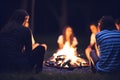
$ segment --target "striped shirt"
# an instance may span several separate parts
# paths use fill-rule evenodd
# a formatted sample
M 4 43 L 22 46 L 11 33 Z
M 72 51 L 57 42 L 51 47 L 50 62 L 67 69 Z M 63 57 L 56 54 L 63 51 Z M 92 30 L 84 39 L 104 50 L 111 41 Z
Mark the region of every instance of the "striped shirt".
M 99 71 L 108 72 L 120 71 L 120 31 L 115 30 L 111 31 L 107 30 L 104 30 L 100 32 L 96 35 L 96 41 L 98 45 L 100 53 L 100 57 L 98 58 L 100 58 L 96 65 L 96 69 Z

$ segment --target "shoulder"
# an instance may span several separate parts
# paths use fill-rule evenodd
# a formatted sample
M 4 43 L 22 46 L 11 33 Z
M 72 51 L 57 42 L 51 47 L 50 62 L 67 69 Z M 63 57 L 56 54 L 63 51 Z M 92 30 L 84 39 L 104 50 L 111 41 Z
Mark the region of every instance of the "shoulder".
M 19 25 L 14 29 L 17 30 L 21 31 L 25 31 L 29 32 L 30 31 L 29 28 L 24 27 L 24 26 Z
M 27 37 L 27 36 L 31 36 L 31 33 L 30 29 L 23 26 L 19 26 L 17 29 L 17 33 Z
M 107 33 L 109 33 L 109 31 L 108 30 L 104 30 L 102 31 L 101 31 L 96 34 L 96 38 L 101 36 Z
M 96 35 L 96 39 L 100 41 L 108 39 L 119 38 L 120 38 L 120 31 L 114 30 L 110 31 L 108 30 L 104 30 L 100 32 Z
M 58 37 L 58 41 L 56 42 L 60 43 L 63 42 L 63 35 L 61 35 Z
M 63 35 L 58 36 L 59 39 L 62 39 L 63 37 Z
M 73 39 L 76 40 L 78 39 L 74 36 Z
M 30 33 L 31 33 L 30 29 L 23 26 L 21 26 L 21 30 L 24 32 L 29 34 Z
M 109 32 L 109 30 L 103 30 L 99 32 L 95 35 L 99 35 L 102 34 Z
M 120 31 L 116 30 L 108 31 L 110 30 L 104 30 L 100 32 L 95 36 L 98 37 L 104 35 L 108 36 L 109 35 L 113 35 L 120 34 Z
M 23 26 L 21 26 L 21 29 L 25 30 L 23 31 L 28 31 L 29 33 L 30 29 Z
M 97 34 L 92 33 L 91 36 L 95 36 Z

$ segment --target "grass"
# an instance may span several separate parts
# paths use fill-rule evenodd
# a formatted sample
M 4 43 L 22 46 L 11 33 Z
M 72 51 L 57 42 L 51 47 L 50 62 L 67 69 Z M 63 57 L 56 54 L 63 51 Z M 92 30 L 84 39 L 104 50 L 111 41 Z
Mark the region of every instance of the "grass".
M 10 72 L 4 73 L 6 72 L 0 73 L 0 80 L 119 80 L 120 78 L 120 77 L 105 75 L 96 74 L 86 73 L 80 73 L 82 74 L 78 73 L 74 73 L 76 72 L 72 73 L 66 73 L 68 74 L 62 73 L 48 72 L 44 72 L 37 74 L 36 74 L 32 72 L 26 72 L 22 71 L 24 72 L 20 71 L 22 72 Z

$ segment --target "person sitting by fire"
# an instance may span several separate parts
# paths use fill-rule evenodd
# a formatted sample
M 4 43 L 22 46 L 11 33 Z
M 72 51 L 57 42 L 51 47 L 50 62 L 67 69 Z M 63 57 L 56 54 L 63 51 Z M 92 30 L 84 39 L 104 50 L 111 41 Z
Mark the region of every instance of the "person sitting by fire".
M 94 23 L 93 22 L 90 26 L 91 34 L 90 39 L 90 43 L 85 50 L 85 53 L 88 60 L 90 66 L 90 60 L 91 62 L 90 57 L 90 53 L 93 52 L 91 53 L 95 52 L 93 53 L 97 52 L 98 53 L 98 51 L 95 37 L 99 30 L 97 29 L 97 25 Z M 100 54 L 96 54 L 98 55 Z
M 77 55 L 76 49 L 78 49 L 76 47 L 78 44 L 77 38 L 74 36 L 73 30 L 70 26 L 66 26 L 66 28 L 65 26 L 62 33 L 63 34 L 59 36 L 57 41 L 59 49 L 58 50 L 64 49 L 68 48 L 67 49 L 75 51 L 72 53 L 75 55 Z
M 54 65 L 56 66 L 56 65 L 60 67 L 66 67 L 67 65 L 67 69 L 69 67 L 77 67 L 81 65 L 81 63 L 86 63 L 86 61 L 82 58 L 80 58 L 80 56 L 77 52 L 77 47 L 78 43 L 77 39 L 74 35 L 72 27 L 68 26 L 65 26 L 63 30 L 62 35 L 59 36 L 57 41 L 58 45 L 59 48 L 58 48 L 57 52 L 53 54 L 54 55 L 50 58 L 50 62 L 51 61 L 55 63 Z
M 47 46 L 44 42 L 44 44 L 37 43 L 34 38 L 32 31 L 29 25 L 29 20 L 30 16 L 26 16 L 25 19 L 25 20 L 22 25 L 24 25 L 24 27 L 28 28 L 30 30 L 31 34 L 32 47 L 32 51 L 33 50 L 37 47 L 39 46 L 43 46 L 45 49 L 46 50 L 47 50 Z M 25 49 L 24 47 L 23 51 Z

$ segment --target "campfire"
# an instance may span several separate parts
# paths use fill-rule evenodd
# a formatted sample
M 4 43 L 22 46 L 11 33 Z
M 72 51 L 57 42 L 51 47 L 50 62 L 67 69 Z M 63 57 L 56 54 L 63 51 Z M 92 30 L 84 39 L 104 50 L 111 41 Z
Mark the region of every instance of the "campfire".
M 68 69 L 73 68 L 85 66 L 88 66 L 88 62 L 83 58 L 81 58 L 79 54 L 78 54 L 74 48 L 66 47 L 62 48 L 64 49 L 59 50 L 55 53 L 54 53 L 52 57 L 49 58 L 49 60 L 45 61 L 45 65 L 47 66 L 61 68 L 70 68 Z

